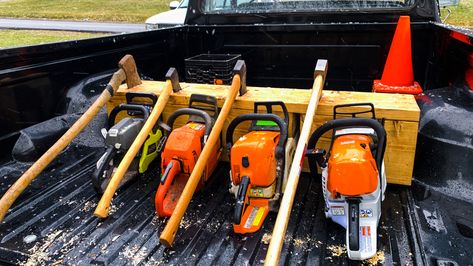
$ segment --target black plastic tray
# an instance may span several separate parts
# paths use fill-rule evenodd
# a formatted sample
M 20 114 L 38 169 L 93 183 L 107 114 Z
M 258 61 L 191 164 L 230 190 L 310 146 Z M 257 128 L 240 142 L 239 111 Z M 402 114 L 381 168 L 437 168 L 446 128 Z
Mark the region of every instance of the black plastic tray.
M 185 58 L 186 80 L 188 82 L 196 83 L 217 84 L 223 84 L 230 85 L 233 75 L 232 71 L 237 61 L 237 60 L 241 59 L 241 55 L 237 54 L 202 54 L 186 59 Z

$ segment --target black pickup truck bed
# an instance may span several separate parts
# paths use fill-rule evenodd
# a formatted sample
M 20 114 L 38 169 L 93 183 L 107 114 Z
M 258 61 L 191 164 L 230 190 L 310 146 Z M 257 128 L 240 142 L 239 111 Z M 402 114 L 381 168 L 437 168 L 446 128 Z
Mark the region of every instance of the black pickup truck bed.
M 152 172 L 118 192 L 113 201 L 112 214 L 108 219 L 100 220 L 92 215 L 98 197 L 90 181 L 90 174 L 95 165 L 98 152 L 85 147 L 70 147 L 28 189 L 16 203 L 0 227 L 0 259 L 3 263 L 31 265 L 42 264 L 53 265 L 122 265 L 191 264 L 195 265 L 250 264 L 263 264 L 276 215 L 271 212 L 262 230 L 254 234 L 242 236 L 233 233 L 231 222 L 234 200 L 228 191 L 228 166 L 223 163 L 219 166 L 210 184 L 195 196 L 184 218 L 177 236 L 174 249 L 165 249 L 159 242 L 159 234 L 166 222 L 157 218 L 154 209 L 154 195 L 157 187 L 158 173 Z M 330 264 L 355 264 L 348 260 L 344 248 L 345 233 L 343 228 L 324 218 L 320 184 L 317 179 L 305 174 L 301 178 L 280 262 L 288 265 L 301 264 L 309 265 Z M 376 257 L 362 263 L 369 264 L 403 265 L 426 264 L 428 248 L 421 243 L 435 231 L 424 230 L 419 217 L 422 212 L 407 187 L 389 186 L 383 206 L 382 222 L 379 228 L 379 251 Z M 26 169 L 27 165 L 4 160 L 0 169 L 1 193 Z M 467 246 L 457 247 L 457 252 L 466 251 Z M 436 243 L 435 248 L 439 250 L 443 243 Z
M 331 12 L 307 12 L 222 13 L 204 14 L 190 11 L 186 26 L 84 40 L 2 50 L 0 58 L 0 195 L 31 165 L 14 161 L 11 157 L 13 147 L 23 129 L 62 115 L 80 115 L 91 103 L 91 99 L 104 88 L 120 59 L 126 54 L 133 54 L 141 74 L 155 80 L 162 80 L 169 67 L 176 67 L 185 81 L 185 59 L 202 53 L 241 54 L 248 67 L 248 85 L 265 87 L 310 88 L 313 82 L 313 69 L 316 58 L 326 58 L 330 61 L 326 87 L 334 90 L 371 91 L 373 80 L 381 77 L 399 15 L 411 15 L 412 56 L 415 78 L 425 91 L 421 117 L 412 188 L 389 185 L 383 204 L 377 257 L 363 264 L 410 265 L 473 265 L 473 227 L 472 122 L 472 90 L 465 85 L 465 72 L 473 68 L 468 60 L 473 54 L 473 35 L 470 30 L 458 29 L 439 23 L 437 1 L 414 1 L 412 6 L 400 9 L 351 10 Z M 99 198 L 91 185 L 90 176 L 103 150 L 75 144 L 68 147 L 21 195 L 0 224 L 0 264 L 47 265 L 83 265 L 98 264 L 121 265 L 196 264 L 202 265 L 241 264 L 263 264 L 276 214 L 271 213 L 258 233 L 241 237 L 233 233 L 231 222 L 234 200 L 228 191 L 229 181 L 227 164 L 220 165 L 208 187 L 195 195 L 178 232 L 174 249 L 168 250 L 159 244 L 159 234 L 166 222 L 155 217 L 154 196 L 158 181 L 158 173 L 152 171 L 118 192 L 113 201 L 112 215 L 103 221 L 91 215 Z M 348 260 L 344 248 L 345 229 L 324 218 L 320 181 L 304 173 L 300 180 L 280 262 L 285 265 L 357 264 Z M 200 0 L 189 0 L 189 10 L 199 11 Z M 39 143 L 43 151 L 53 143 Z

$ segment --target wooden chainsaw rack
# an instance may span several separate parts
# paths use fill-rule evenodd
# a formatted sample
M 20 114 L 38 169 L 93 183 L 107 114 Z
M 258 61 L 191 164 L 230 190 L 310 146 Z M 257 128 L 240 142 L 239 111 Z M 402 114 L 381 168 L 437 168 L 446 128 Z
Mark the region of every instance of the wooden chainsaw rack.
M 370 102 L 375 105 L 377 119 L 384 119 L 384 125 L 387 132 L 387 146 L 385 156 L 386 171 L 388 183 L 406 185 L 411 185 L 420 113 L 420 109 L 412 95 L 339 91 L 332 91 L 324 89 L 312 126 L 312 132 L 323 123 L 333 118 L 333 106 L 340 104 Z M 222 135 L 225 136 L 228 124 L 239 115 L 253 112 L 253 105 L 255 101 L 272 101 L 279 100 L 284 101 L 290 114 L 289 132 L 291 132 L 295 114 L 299 114 L 302 123 L 310 96 L 310 90 L 266 87 L 247 87 L 247 94 L 237 97 L 223 130 Z M 223 103 L 229 86 L 223 85 L 216 85 L 185 83 L 181 83 L 182 90 L 172 95 L 163 113 L 164 121 L 167 121 L 168 116 L 178 109 L 187 107 L 190 95 L 196 93 L 216 96 L 220 108 Z M 164 86 L 164 82 L 158 81 L 145 81 L 141 84 L 130 89 L 125 86 L 121 86 L 115 95 L 110 101 L 107 107 L 109 112 L 118 104 L 125 102 L 125 92 L 130 91 L 152 92 L 159 96 L 161 90 Z M 327 134 L 318 144 L 327 150 L 331 137 Z M 234 131 L 236 136 L 241 136 L 246 133 L 247 126 L 243 125 Z M 182 125 L 186 121 L 184 116 L 180 120 L 176 121 L 176 125 Z M 225 153 L 221 159 L 229 160 Z M 308 172 L 307 162 L 303 171 Z M 360 110 L 354 106 L 350 111 Z

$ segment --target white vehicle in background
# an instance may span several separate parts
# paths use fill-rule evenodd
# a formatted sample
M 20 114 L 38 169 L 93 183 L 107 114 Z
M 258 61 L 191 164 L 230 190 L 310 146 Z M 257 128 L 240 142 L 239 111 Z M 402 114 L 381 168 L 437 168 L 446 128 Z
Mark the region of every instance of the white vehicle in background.
M 165 28 L 183 25 L 185 20 L 187 10 L 188 2 L 190 0 L 182 0 L 181 2 L 177 1 L 172 1 L 169 6 L 171 10 L 157 14 L 147 19 L 145 23 L 146 30 L 152 30 Z

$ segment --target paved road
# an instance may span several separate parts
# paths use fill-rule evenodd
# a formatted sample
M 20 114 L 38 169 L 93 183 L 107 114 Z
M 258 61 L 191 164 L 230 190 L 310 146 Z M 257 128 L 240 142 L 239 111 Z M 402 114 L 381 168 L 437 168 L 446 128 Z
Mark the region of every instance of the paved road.
M 54 30 L 76 31 L 93 32 L 105 32 L 116 33 L 135 32 L 144 30 L 144 24 L 111 23 L 101 22 L 75 21 L 46 20 L 15 19 L 10 19 L 0 18 L 0 28 L 19 29 L 31 29 Z

